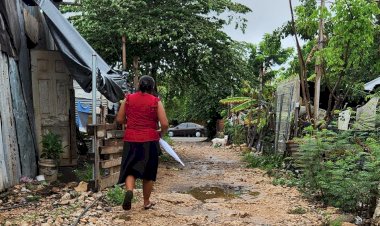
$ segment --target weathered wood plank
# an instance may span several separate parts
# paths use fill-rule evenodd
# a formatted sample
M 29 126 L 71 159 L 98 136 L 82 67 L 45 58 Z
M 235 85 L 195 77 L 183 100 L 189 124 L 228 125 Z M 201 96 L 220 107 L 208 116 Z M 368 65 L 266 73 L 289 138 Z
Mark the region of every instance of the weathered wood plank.
M 104 146 L 123 146 L 124 144 L 123 140 L 119 139 L 105 139 L 104 142 Z
M 7 166 L 6 168 L 7 164 L 5 162 L 5 156 L 2 139 L 0 139 L 0 192 L 4 190 L 8 187 L 9 181 L 8 183 Z M 3 137 L 2 133 L 1 124 L 0 122 L 0 137 Z M 2 65 L 0 61 L 0 63 L 0 70 L 1 72 L 1 67 Z M 0 119 L 1 117 L 1 111 L 0 113 Z
M 6 155 L 3 144 L 2 137 L 3 137 L 2 130 L 1 119 L 0 122 L 0 163 L 0 191 L 2 191 L 8 187 L 8 173 L 6 161 Z M 1 54 L 0 56 L 0 77 L 3 70 L 3 63 L 1 60 Z M 0 112 L 0 119 L 2 118 L 1 111 Z
M 101 166 L 101 168 L 105 169 L 117 166 L 121 164 L 121 157 L 120 157 L 118 158 L 117 158 L 109 160 L 105 160 L 100 162 Z
M 39 39 L 39 25 L 37 19 L 32 16 L 25 8 L 23 12 L 25 23 L 24 22 L 25 26 L 24 25 L 26 35 L 27 35 L 34 44 L 37 44 Z
M 29 122 L 26 105 L 23 97 L 23 93 L 17 65 L 15 60 L 13 58 L 9 58 L 9 75 L 12 98 L 14 118 L 15 118 L 15 122 L 17 138 L 20 151 L 21 171 L 22 176 L 35 177 L 37 173 L 37 168 L 36 159 L 37 151 L 35 147 L 35 141 L 32 135 L 32 129 Z
M 116 123 L 108 124 L 108 123 L 104 125 L 106 125 L 106 129 L 107 131 L 110 130 L 116 130 L 117 128 L 117 124 Z
M 70 92 L 70 104 L 69 111 L 70 131 L 70 156 L 69 160 L 70 160 L 72 165 L 77 165 L 78 150 L 76 140 L 76 133 L 75 114 L 75 94 L 74 89 L 70 89 L 69 94 Z
M 88 124 L 87 127 L 87 133 L 89 136 L 93 136 L 95 132 L 95 128 L 96 130 L 97 138 L 102 138 L 106 137 L 107 132 L 106 129 L 106 125 L 104 124 L 98 124 L 94 125 L 92 124 Z
M 7 165 L 8 163 L 9 179 L 10 185 L 18 184 L 21 174 L 19 153 L 16 135 L 16 131 L 14 118 L 13 114 L 11 93 L 10 88 L 9 78 L 8 63 L 8 59 L 6 55 L 0 52 L 0 62 L 3 64 L 2 69 L 0 72 L 0 87 L 2 87 L 2 98 L 0 98 L 0 109 L 2 129 L 3 149 L 4 147 L 5 159 Z
M 117 138 L 119 139 L 124 137 L 124 131 L 122 130 L 111 130 L 107 131 L 107 138 Z
M 119 146 L 101 146 L 100 149 L 100 154 L 109 154 L 122 153 L 123 149 L 123 146 L 121 145 L 117 145 Z
M 116 173 L 120 172 L 121 166 L 119 165 L 111 168 L 112 172 L 112 173 Z
M 108 176 L 100 179 L 100 184 L 99 182 L 100 188 L 100 190 L 102 190 L 108 187 L 114 186 L 117 182 L 119 178 L 119 174 L 121 173 L 117 172 L 119 173 L 115 173 Z
M 20 36 L 20 49 L 17 58 L 20 80 L 23 91 L 23 98 L 26 105 L 28 118 L 29 118 L 29 127 L 33 129 L 31 129 L 32 136 L 36 142 L 36 137 L 34 117 L 33 95 L 32 86 L 31 66 L 30 51 L 27 45 L 27 39 L 22 36 L 21 34 L 25 33 L 24 22 L 23 14 L 18 12 L 21 12 L 23 5 L 22 1 L 14 1 L 16 5 L 17 9 L 13 14 L 18 17 L 18 20 L 9 20 L 13 23 L 19 22 Z M 41 16 L 42 15 L 38 7 L 30 7 L 29 10 L 37 13 Z M 46 33 L 47 37 L 52 40 L 50 34 Z M 37 143 L 35 144 L 29 144 L 34 145 L 37 150 Z M 40 34 L 40 38 L 42 37 Z

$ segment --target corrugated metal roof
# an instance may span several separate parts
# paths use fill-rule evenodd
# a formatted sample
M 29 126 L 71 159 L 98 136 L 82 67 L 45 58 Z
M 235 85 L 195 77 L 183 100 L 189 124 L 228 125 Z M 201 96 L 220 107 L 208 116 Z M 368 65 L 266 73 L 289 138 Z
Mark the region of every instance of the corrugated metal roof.
M 380 77 L 377 78 L 369 82 L 364 85 L 365 90 L 371 91 L 378 85 L 380 85 Z

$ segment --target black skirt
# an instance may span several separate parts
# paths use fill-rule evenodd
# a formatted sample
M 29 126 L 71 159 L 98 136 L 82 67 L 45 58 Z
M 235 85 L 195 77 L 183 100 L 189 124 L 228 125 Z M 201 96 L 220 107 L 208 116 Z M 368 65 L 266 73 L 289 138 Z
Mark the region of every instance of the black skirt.
M 149 142 L 124 142 L 123 153 L 122 159 L 119 179 L 118 184 L 124 183 L 128 175 L 132 175 L 136 178 L 155 181 L 157 173 L 158 165 L 158 159 L 160 151 L 159 145 L 159 141 L 151 141 Z

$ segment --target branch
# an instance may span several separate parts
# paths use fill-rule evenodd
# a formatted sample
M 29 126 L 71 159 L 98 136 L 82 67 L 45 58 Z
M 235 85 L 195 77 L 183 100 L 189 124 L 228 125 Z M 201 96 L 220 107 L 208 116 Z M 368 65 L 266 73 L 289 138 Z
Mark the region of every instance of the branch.
M 33 203 L 27 202 L 27 203 L 19 204 L 7 207 L 4 207 L 0 208 L 0 211 L 8 210 L 22 207 L 27 206 Z
M 79 222 L 80 220 L 90 208 L 94 206 L 94 205 L 99 199 L 103 197 L 103 195 L 100 196 L 96 199 L 93 201 L 93 203 L 86 207 L 83 211 L 78 217 L 77 220 L 70 226 L 76 226 Z
M 318 49 L 318 45 L 315 45 L 312 49 L 308 56 L 305 64 L 308 65 L 311 61 L 311 60 L 313 57 L 315 53 Z

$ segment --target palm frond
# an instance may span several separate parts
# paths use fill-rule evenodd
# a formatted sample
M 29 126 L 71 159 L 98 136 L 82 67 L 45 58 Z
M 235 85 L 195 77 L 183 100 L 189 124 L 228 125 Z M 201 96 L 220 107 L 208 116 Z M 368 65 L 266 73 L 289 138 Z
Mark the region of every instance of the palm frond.
M 254 99 L 250 99 L 250 100 L 236 106 L 231 109 L 233 113 L 234 112 L 237 112 L 245 110 L 247 110 L 256 104 L 257 104 L 257 101 Z
M 251 100 L 251 98 L 249 97 L 230 97 L 228 98 L 227 98 L 220 100 L 220 103 L 223 104 L 240 104 Z

